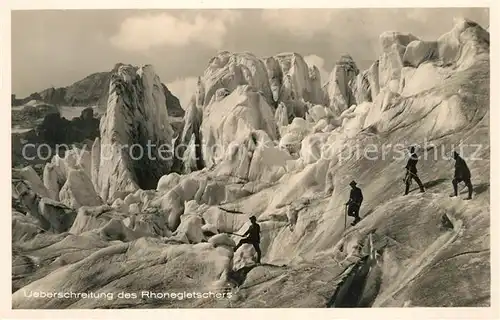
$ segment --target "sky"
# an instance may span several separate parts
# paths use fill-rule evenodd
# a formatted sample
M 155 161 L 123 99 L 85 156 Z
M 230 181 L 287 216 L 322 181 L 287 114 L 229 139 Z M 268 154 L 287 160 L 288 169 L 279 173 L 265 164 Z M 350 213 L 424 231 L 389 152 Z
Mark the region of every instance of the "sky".
M 163 82 L 183 102 L 191 95 L 198 76 L 202 75 L 210 59 L 221 50 L 236 52 L 249 51 L 260 57 L 268 56 L 283 52 L 297 52 L 304 56 L 307 63 L 318 67 L 324 80 L 342 54 L 348 53 L 352 56 L 360 69 L 367 69 L 380 54 L 379 35 L 385 31 L 409 32 L 423 40 L 435 40 L 453 27 L 455 17 L 464 17 L 477 22 L 485 28 L 489 26 L 489 12 L 487 8 L 359 8 L 353 9 L 254 9 L 220 10 L 64 10 L 12 11 L 12 90 L 19 98 L 52 86 L 57 87 L 67 86 L 94 72 L 110 71 L 117 62 L 137 65 L 152 64 Z

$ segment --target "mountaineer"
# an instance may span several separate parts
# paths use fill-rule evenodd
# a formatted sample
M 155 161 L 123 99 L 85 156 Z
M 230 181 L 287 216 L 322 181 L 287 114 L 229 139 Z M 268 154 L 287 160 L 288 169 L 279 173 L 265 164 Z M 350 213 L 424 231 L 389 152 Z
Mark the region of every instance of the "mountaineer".
M 242 235 L 243 237 L 248 236 L 245 238 L 240 240 L 238 244 L 234 249 L 235 253 L 239 247 L 244 244 L 252 244 L 254 248 L 257 253 L 257 263 L 261 264 L 260 263 L 261 255 L 260 245 L 259 247 L 260 241 L 260 227 L 258 223 L 255 221 L 257 220 L 255 216 L 252 216 L 248 219 L 252 222 L 248 230 Z
M 460 157 L 458 153 L 454 151 L 453 156 L 455 160 L 455 167 L 454 178 L 452 182 L 454 190 L 454 194 L 450 197 L 454 197 L 458 195 L 458 183 L 464 182 L 468 188 L 468 197 L 464 200 L 468 200 L 472 199 L 472 195 L 473 189 L 471 181 L 471 173 L 464 159 Z
M 360 188 L 355 185 L 357 184 L 354 180 L 350 182 L 350 185 L 352 189 L 350 193 L 349 199 L 347 203 L 344 204 L 347 206 L 347 215 L 350 216 L 354 217 L 354 221 L 350 224 L 353 226 L 359 222 L 361 220 L 359 216 L 359 212 L 361 204 L 363 200 L 363 196 L 362 192 Z
M 403 195 L 407 195 L 409 192 L 410 187 L 412 179 L 416 181 L 420 188 L 420 192 L 425 192 L 424 186 L 423 185 L 417 174 L 417 172 L 416 165 L 418 161 L 418 157 L 416 153 L 415 152 L 415 147 L 412 146 L 410 149 L 410 157 L 405 168 L 406 170 L 406 175 L 404 180 L 406 185 L 405 194 Z

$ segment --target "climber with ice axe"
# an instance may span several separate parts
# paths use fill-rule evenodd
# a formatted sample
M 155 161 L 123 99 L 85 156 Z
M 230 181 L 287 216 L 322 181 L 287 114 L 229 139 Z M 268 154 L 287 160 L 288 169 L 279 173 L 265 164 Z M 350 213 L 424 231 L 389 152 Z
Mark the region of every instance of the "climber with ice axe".
M 251 216 L 250 218 L 251 224 L 248 230 L 242 235 L 231 233 L 232 234 L 243 237 L 247 237 L 245 238 L 240 240 L 238 244 L 234 249 L 234 252 L 236 252 L 238 248 L 244 244 L 252 244 L 254 248 L 257 253 L 257 263 L 260 263 L 261 256 L 260 243 L 260 226 L 257 222 L 257 220 L 255 216 Z
M 404 180 L 406 186 L 404 195 L 408 195 L 412 180 L 415 180 L 419 186 L 421 193 L 425 192 L 424 186 L 423 185 L 417 174 L 417 170 L 416 165 L 418 161 L 418 156 L 415 152 L 415 148 L 413 145 L 410 149 L 410 157 L 405 167 L 406 171 L 406 175 Z
M 468 200 L 472 199 L 473 187 L 471 181 L 471 173 L 466 163 L 463 158 L 461 158 L 459 154 L 455 151 L 453 153 L 453 157 L 455 161 L 455 167 L 454 178 L 452 182 L 453 186 L 454 192 L 450 197 L 456 197 L 458 194 L 458 183 L 463 181 L 466 185 L 468 189 L 468 197 L 464 200 Z
M 354 180 L 350 182 L 351 190 L 349 199 L 347 203 L 345 203 L 346 208 L 345 215 L 345 228 L 347 223 L 347 216 L 351 216 L 354 217 L 354 221 L 350 224 L 353 226 L 361 220 L 359 216 L 359 212 L 361 204 L 363 200 L 363 196 L 362 192 L 360 188 L 355 185 L 357 184 Z

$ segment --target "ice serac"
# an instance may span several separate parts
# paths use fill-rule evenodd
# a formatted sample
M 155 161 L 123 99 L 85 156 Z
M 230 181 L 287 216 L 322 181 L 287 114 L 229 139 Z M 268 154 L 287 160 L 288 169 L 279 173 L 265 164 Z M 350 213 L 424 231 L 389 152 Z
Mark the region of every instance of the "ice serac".
M 343 55 L 336 63 L 331 73 L 327 82 L 325 83 L 324 88 L 327 104 L 332 110 L 336 116 L 338 116 L 353 104 L 355 104 L 355 97 L 352 89 L 351 84 L 356 78 L 359 73 L 359 70 L 354 61 L 350 55 Z
M 65 176 L 59 174 L 56 166 L 52 163 L 47 163 L 44 168 L 43 177 L 43 182 L 45 186 L 49 192 L 50 198 L 54 200 L 59 201 L 59 192 L 66 179 Z
M 275 112 L 275 120 L 279 128 L 287 126 L 289 123 L 289 117 L 287 109 L 284 103 L 280 102 L 282 103 L 279 103 L 277 108 Z
M 91 158 L 91 153 L 87 150 L 74 147 L 66 151 L 63 157 L 56 155 L 51 159 L 51 162 L 45 165 L 43 173 L 43 182 L 50 194 L 50 198 L 59 202 L 59 193 L 66 182 L 68 178 L 69 171 L 73 169 L 79 170 L 83 170 L 85 176 L 91 177 L 91 167 L 92 163 Z
M 250 85 L 260 92 L 269 105 L 276 109 L 279 102 L 285 102 L 288 108 L 296 109 L 297 114 L 304 114 L 304 102 L 319 103 L 323 101 L 319 71 L 316 67 L 309 68 L 302 56 L 297 53 L 281 53 L 277 55 L 261 59 L 250 53 L 234 53 L 223 51 L 210 60 L 203 76 L 199 79 L 196 93 L 192 97 L 197 106 L 206 106 L 211 103 L 218 90 L 225 89 L 230 93 L 239 85 Z
M 203 112 L 201 107 L 197 107 L 193 100 L 188 106 L 184 118 L 184 123 L 182 131 L 179 138 L 177 139 L 175 149 L 177 154 L 174 165 L 176 171 L 188 173 L 192 171 L 202 169 L 204 165 L 202 159 L 200 126 L 202 121 Z M 219 89 L 225 91 L 225 89 Z M 220 98 L 215 100 L 220 100 Z
M 91 169 L 91 173 L 90 177 L 92 181 L 95 190 L 98 192 L 100 191 L 99 177 L 100 155 L 101 150 L 100 149 L 100 139 L 96 138 L 93 143 L 92 145 L 91 152 L 91 163 L 90 165 Z
M 233 177 L 250 181 L 257 181 L 269 183 L 276 182 L 285 172 L 286 162 L 292 158 L 288 151 L 281 148 L 274 144 L 265 131 L 261 130 L 256 130 L 234 140 L 234 142 L 224 154 L 222 154 L 222 159 L 214 169 L 216 175 Z
M 168 191 L 178 184 L 180 179 L 180 175 L 176 173 L 170 173 L 170 174 L 162 176 L 160 179 L 157 186 L 157 191 L 163 192 L 167 192 Z
M 89 175 L 83 170 L 69 169 L 67 180 L 59 193 L 59 198 L 62 203 L 74 209 L 78 209 L 82 206 L 97 206 L 102 204 L 101 198 L 97 195 Z
M 353 95 L 355 104 L 360 104 L 366 101 L 371 102 L 372 100 L 372 95 L 369 78 L 369 70 L 364 70 L 366 71 L 361 72 L 351 81 L 350 85 Z
M 277 96 L 273 89 L 273 96 L 275 96 L 275 101 L 302 100 L 314 103 L 320 103 L 322 99 L 319 70 L 314 66 L 310 68 L 306 63 L 303 57 L 297 53 L 281 53 L 272 57 L 264 58 L 268 72 L 270 82 L 272 87 L 278 89 Z
M 319 70 L 317 66 L 313 65 L 314 66 L 309 66 L 309 76 L 311 87 L 311 92 L 309 96 L 310 97 L 309 101 L 314 104 L 323 104 L 324 102 L 324 94 L 322 88 L 322 81 L 327 79 L 321 79 L 321 75 Z
M 199 243 L 206 239 L 205 238 L 202 231 L 202 219 L 199 215 L 193 214 L 185 214 L 181 216 L 181 222 L 180 224 L 172 236 L 176 239 L 181 242 L 192 243 Z
M 452 30 L 438 38 L 437 43 L 438 56 L 440 61 L 445 65 L 459 65 L 463 70 L 475 62 L 474 57 L 478 54 L 485 54 L 489 52 L 486 48 L 489 48 L 489 32 L 484 29 L 475 22 L 469 20 L 464 18 L 455 18 L 454 20 L 455 24 Z
M 430 41 L 414 40 L 408 44 L 405 50 L 403 58 L 403 64 L 416 68 L 424 61 L 430 61 L 438 57 L 437 46 L 437 41 Z
M 248 85 L 238 86 L 230 95 L 219 101 L 216 101 L 206 107 L 203 113 L 203 121 L 201 125 L 201 130 L 203 154 L 203 160 L 208 168 L 215 164 L 230 151 L 231 145 L 234 145 L 233 141 L 238 141 L 245 138 L 252 132 L 256 130 L 263 130 L 272 140 L 276 140 L 278 132 L 276 124 L 274 120 L 273 110 L 262 94 L 253 87 Z
M 292 52 L 293 53 L 282 53 L 269 57 L 262 58 L 266 67 L 274 102 L 273 106 L 277 107 L 281 102 L 286 106 L 289 114 L 295 116 L 303 117 L 306 111 L 306 101 L 314 104 L 323 102 L 323 92 L 321 88 L 321 79 L 319 71 L 315 66 L 308 67 L 304 59 L 300 54 Z
M 283 79 L 283 73 L 278 61 L 273 57 L 268 57 L 263 59 L 266 67 L 267 73 L 272 94 L 273 102 L 279 101 L 281 90 L 282 83 Z
M 46 197 L 41 197 L 36 191 L 36 189 L 32 189 L 29 185 L 25 185 L 24 191 L 19 194 L 19 201 L 24 205 L 27 210 L 27 215 L 37 227 L 44 231 L 46 231 L 58 233 L 67 231 L 71 226 L 76 216 L 76 212 L 67 206 L 63 204 Z
M 408 34 L 397 32 L 389 31 L 381 34 L 379 38 L 382 51 L 382 53 L 379 59 L 379 83 L 380 87 L 388 87 L 393 91 L 397 92 L 397 86 L 399 82 L 401 71 L 404 65 L 403 62 L 403 58 L 407 45 L 413 41 L 420 40 L 412 34 Z
M 198 89 L 196 94 L 198 102 L 203 106 L 207 106 L 211 101 L 217 90 L 225 88 L 231 92 L 237 87 L 241 85 L 249 85 L 260 91 L 268 104 L 272 105 L 273 100 L 271 90 L 268 79 L 266 68 L 262 60 L 258 59 L 255 55 L 247 52 L 241 53 L 231 53 L 227 51 L 223 51 L 211 59 L 203 75 L 198 84 Z
M 380 91 L 379 76 L 379 60 L 377 60 L 370 66 L 371 67 L 367 70 L 366 75 L 370 88 L 371 95 L 372 101 L 378 95 Z
M 43 183 L 39 176 L 37 174 L 33 167 L 29 166 L 21 169 L 12 169 L 12 179 L 18 179 L 22 180 L 27 181 L 31 188 L 38 194 L 43 197 L 51 197 L 52 194 Z
M 196 90 L 190 102 L 194 104 L 196 106 L 200 108 L 202 108 L 204 104 L 205 94 L 205 87 L 203 82 L 202 81 L 201 77 L 198 77 L 196 88 Z
M 139 189 L 155 189 L 158 181 L 162 175 L 168 173 L 172 165 L 172 159 L 167 155 L 172 143 L 173 133 L 168 117 L 165 92 L 162 83 L 150 64 L 139 68 L 128 65 L 119 65 L 112 76 L 106 113 L 101 119 L 100 130 L 100 139 L 99 192 L 103 200 L 108 201 L 124 196 Z

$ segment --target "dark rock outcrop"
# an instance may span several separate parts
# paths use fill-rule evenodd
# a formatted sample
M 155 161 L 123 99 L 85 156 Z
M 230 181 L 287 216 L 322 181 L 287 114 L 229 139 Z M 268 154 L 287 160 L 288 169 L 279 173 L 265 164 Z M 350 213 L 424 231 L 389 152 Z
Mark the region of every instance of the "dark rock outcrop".
M 73 120 L 67 120 L 58 113 L 48 114 L 36 129 L 36 131 L 40 141 L 43 141 L 51 146 L 58 144 L 70 144 L 74 142 L 80 142 L 86 139 L 92 140 L 99 136 L 99 119 L 95 118 L 92 108 L 87 108 L 82 111 L 81 116 L 71 119 Z
M 23 105 L 32 100 L 40 100 L 46 103 L 58 106 L 81 106 L 94 105 L 98 103 L 99 99 L 107 89 L 106 83 L 109 85 L 110 72 L 100 72 L 98 73 L 94 73 L 78 81 L 67 87 L 51 88 L 46 89 L 40 92 L 36 92 L 25 98 L 21 99 L 14 99 L 13 105 Z
M 111 75 L 114 71 L 115 73 L 123 63 L 117 63 L 111 72 L 102 72 L 94 73 L 76 82 L 69 86 L 57 88 L 52 87 L 39 92 L 34 93 L 25 98 L 17 99 L 15 94 L 11 94 L 11 100 L 12 106 L 17 106 L 25 104 L 32 100 L 38 100 L 56 106 L 97 106 L 104 112 L 107 104 Z M 180 117 L 184 116 L 184 112 L 177 97 L 174 96 L 164 84 L 162 84 L 169 108 L 169 115 L 175 117 Z

